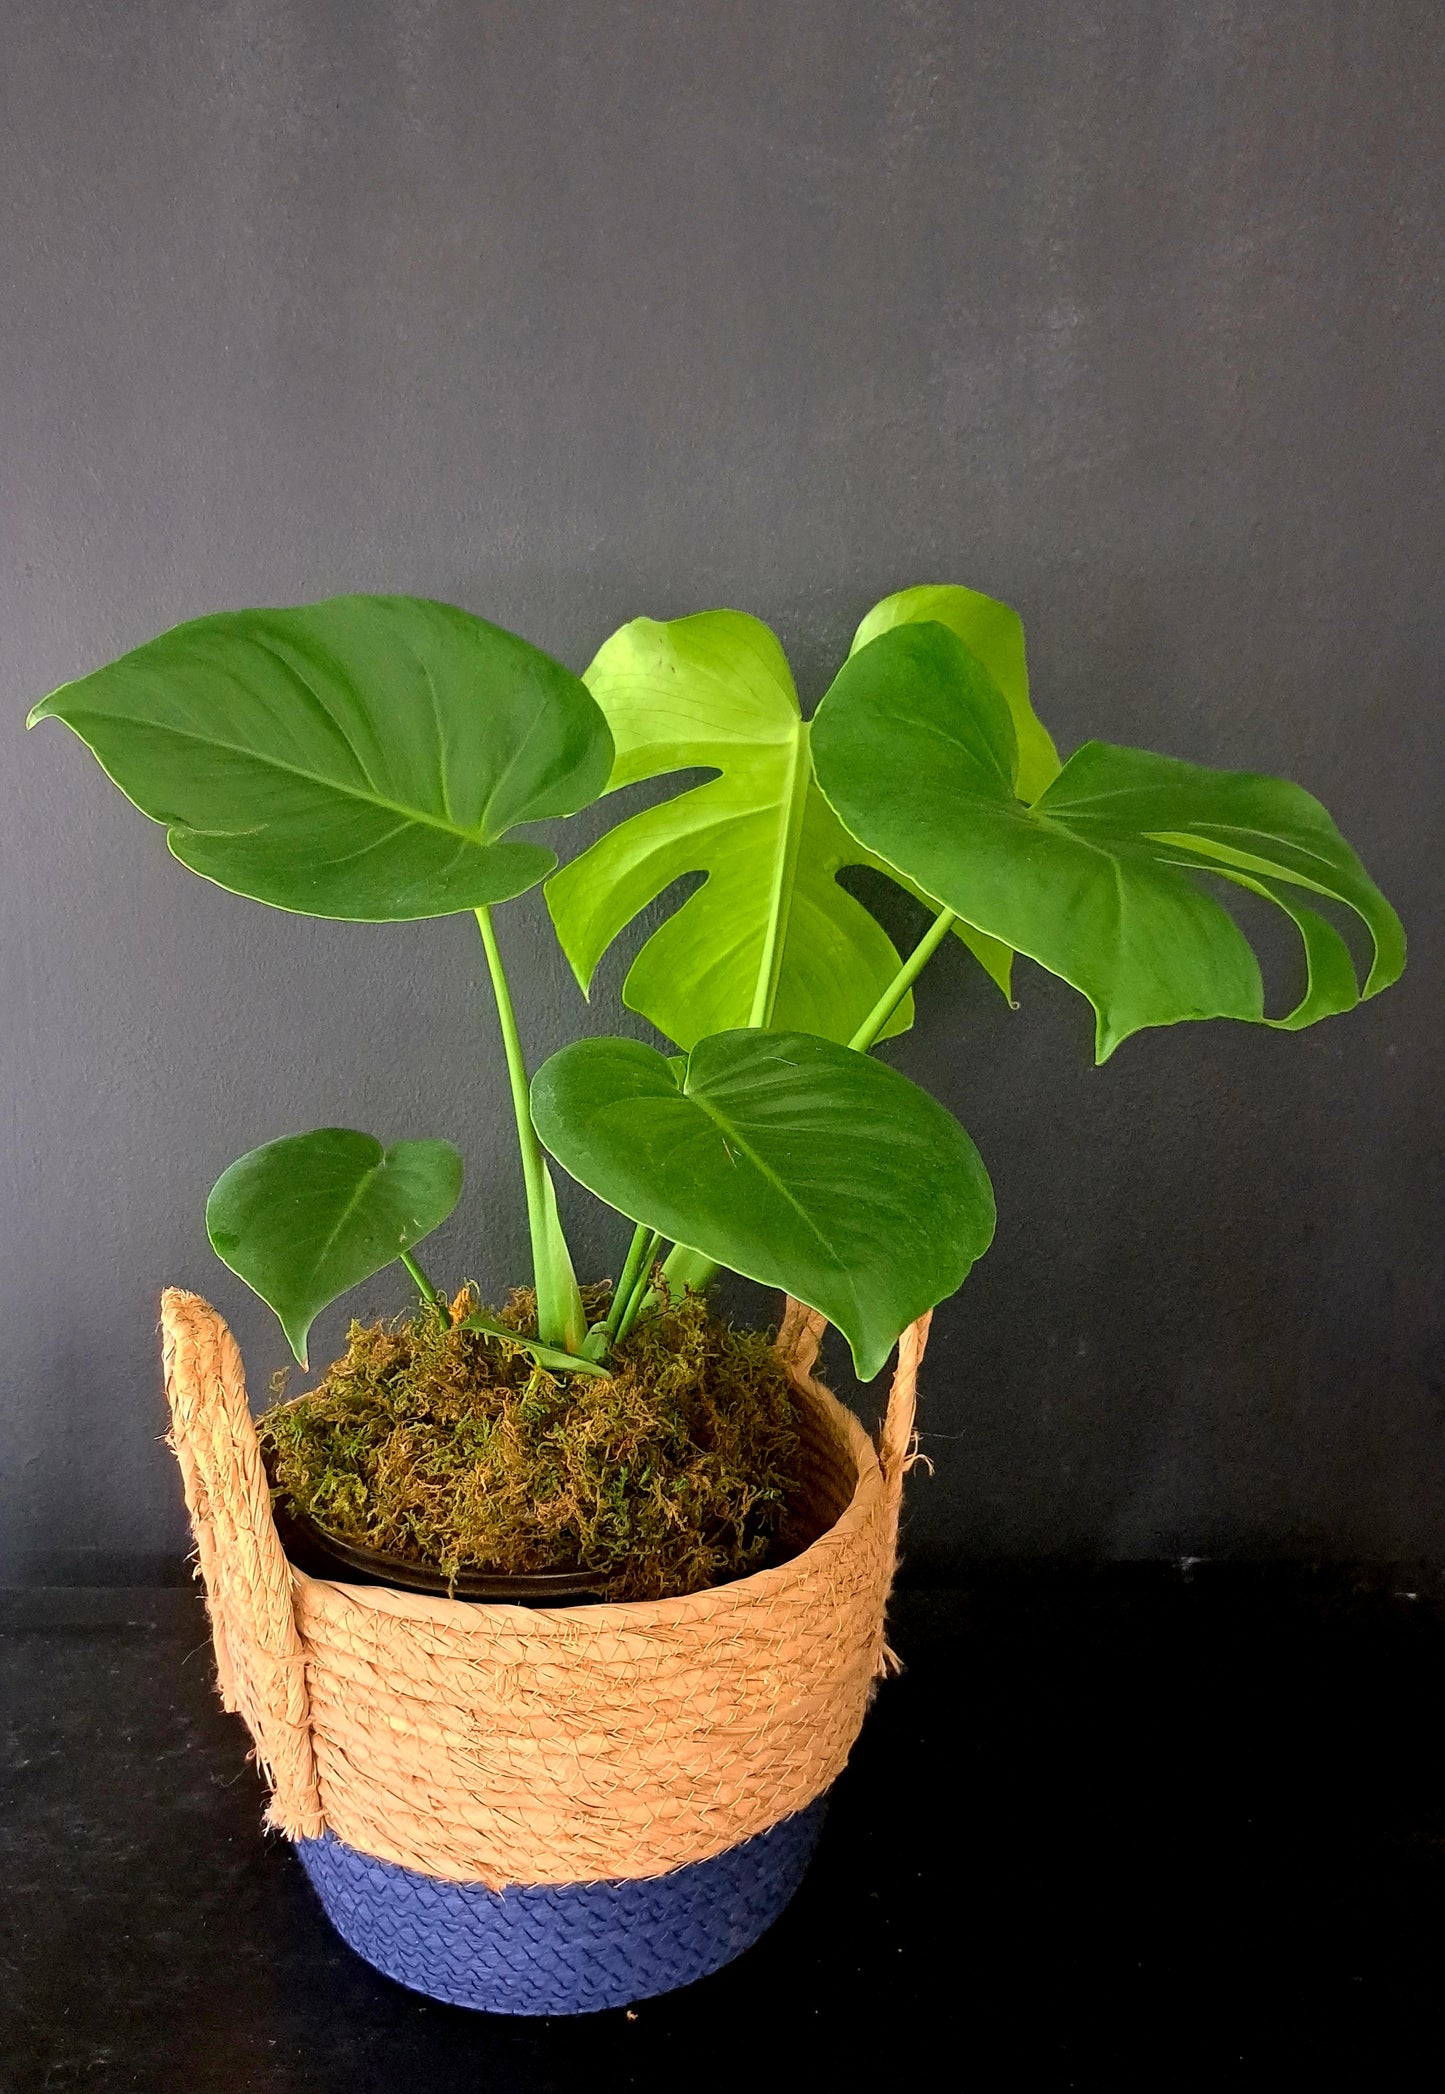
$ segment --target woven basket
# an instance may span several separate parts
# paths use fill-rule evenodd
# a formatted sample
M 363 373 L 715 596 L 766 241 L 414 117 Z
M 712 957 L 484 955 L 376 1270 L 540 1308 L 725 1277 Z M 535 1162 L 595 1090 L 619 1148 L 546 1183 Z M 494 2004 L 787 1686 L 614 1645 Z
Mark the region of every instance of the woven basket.
M 225 1322 L 198 1296 L 168 1289 L 161 1300 L 166 1386 L 225 1707 L 244 1717 L 272 1792 L 267 1821 L 293 1840 L 331 1921 L 355 1950 L 398 1981 L 453 2003 L 506 2012 L 556 2014 L 620 2005 L 700 1978 L 749 1946 L 784 1907 L 807 1867 L 827 1790 L 843 1767 L 888 1654 L 883 1628 L 927 1317 L 905 1332 L 877 1452 L 855 1418 L 811 1376 L 823 1320 L 790 1302 L 778 1343 L 798 1396 L 803 1448 L 802 1518 L 816 1538 L 784 1564 L 683 1598 L 550 1609 L 459 1601 L 311 1577 L 288 1561 L 277 1534 L 238 1350 Z

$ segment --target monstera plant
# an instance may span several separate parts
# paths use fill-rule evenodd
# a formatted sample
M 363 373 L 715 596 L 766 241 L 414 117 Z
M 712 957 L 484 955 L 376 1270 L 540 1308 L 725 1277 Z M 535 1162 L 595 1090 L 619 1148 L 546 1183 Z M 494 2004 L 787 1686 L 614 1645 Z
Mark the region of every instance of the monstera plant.
M 297 609 L 228 612 L 187 623 L 50 695 L 30 716 L 65 721 L 190 868 L 237 895 L 312 916 L 379 922 L 474 913 L 493 990 L 515 1113 L 534 1267 L 537 1327 L 520 1340 L 553 1375 L 597 1375 L 664 1291 L 705 1288 L 720 1267 L 794 1295 L 840 1328 L 863 1379 L 876 1375 L 904 1327 L 959 1286 L 993 1234 L 994 1197 L 978 1152 L 951 1112 L 869 1050 L 910 1026 L 914 982 L 946 937 L 960 938 L 1006 997 L 1019 953 L 1076 987 L 1093 1006 L 1098 1061 L 1142 1028 L 1218 1016 L 1292 1029 L 1345 1010 L 1393 982 L 1405 962 L 1401 925 L 1321 805 L 1295 784 L 1089 741 L 1063 764 L 1030 702 L 1021 623 L 1008 607 L 960 586 L 906 589 L 870 611 L 812 720 L 804 719 L 782 647 L 764 624 L 733 610 L 624 625 L 580 679 L 524 641 L 460 609 L 404 597 L 344 597 Z M 414 1254 L 457 1204 L 463 1165 L 453 1145 L 331 1128 L 281 1137 L 235 1162 L 211 1191 L 206 1218 L 214 1249 L 276 1312 L 299 1359 L 322 1307 L 398 1259 L 440 1316 L 448 1299 Z M 664 1042 L 583 1036 L 529 1077 L 493 912 L 538 884 L 583 991 L 609 947 L 647 907 L 692 875 L 703 879 L 640 945 L 622 995 Z M 589 1328 L 558 1214 L 549 1158 L 635 1226 L 606 1309 Z M 1268 1015 L 1256 953 L 1225 904 L 1233 888 L 1274 902 L 1300 933 L 1307 985 L 1292 1011 Z M 710 773 L 623 819 L 564 867 L 532 829 L 642 781 Z M 906 956 L 838 875 L 853 866 L 890 876 L 922 907 L 926 928 Z M 1362 977 L 1341 927 L 1354 918 L 1373 947 Z

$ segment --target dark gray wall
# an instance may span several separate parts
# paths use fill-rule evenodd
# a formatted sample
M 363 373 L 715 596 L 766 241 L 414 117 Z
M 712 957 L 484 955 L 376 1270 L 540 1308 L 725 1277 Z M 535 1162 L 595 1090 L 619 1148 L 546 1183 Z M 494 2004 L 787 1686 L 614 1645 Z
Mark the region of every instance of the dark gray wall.
M 523 1237 L 496 1045 L 467 921 L 398 929 L 312 925 L 232 899 L 185 873 L 64 731 L 19 732 L 34 697 L 178 618 L 222 606 L 384 587 L 454 598 L 580 665 L 624 617 L 738 604 L 776 624 L 815 698 L 867 605 L 912 580 L 958 578 L 1011 599 L 1027 620 L 1039 707 L 1066 748 L 1091 734 L 1299 776 L 1330 804 L 1407 920 L 1413 968 L 1381 1002 L 1295 1039 L 1222 1023 L 1139 1038 L 1095 1072 L 1083 1003 L 1029 966 L 1010 1015 L 959 951 L 935 967 L 918 1029 L 892 1052 L 968 1122 L 993 1169 L 1002 1213 L 996 1249 L 936 1325 L 923 1416 L 936 1476 L 913 1490 L 914 1554 L 1233 1552 L 1445 1557 L 1439 928 L 1442 26 L 1434 0 L 1031 4 L 1026 0 L 547 0 L 233 0 L 9 0 L 3 70 L 3 741 L 3 1559 L 23 1576 L 134 1575 L 184 1538 L 156 1374 L 155 1295 L 166 1279 L 206 1289 L 236 1322 L 259 1391 L 284 1350 L 274 1325 L 205 1248 L 203 1192 L 235 1153 L 281 1132 L 333 1121 L 460 1140 L 473 1175 L 450 1261 L 497 1289 L 522 1270 Z M 614 1014 L 617 966 L 589 1017 L 529 900 L 504 921 L 534 1056 Z M 588 1267 L 616 1245 L 575 1203 Z

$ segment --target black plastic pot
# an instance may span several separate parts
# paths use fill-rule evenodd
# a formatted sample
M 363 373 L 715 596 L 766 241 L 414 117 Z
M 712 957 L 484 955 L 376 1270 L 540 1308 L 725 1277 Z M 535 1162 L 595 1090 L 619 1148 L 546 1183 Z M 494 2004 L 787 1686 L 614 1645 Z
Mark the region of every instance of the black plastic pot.
M 352 1583 L 375 1584 L 463 1600 L 551 1606 L 597 1601 L 611 1574 L 581 1570 L 504 1574 L 463 1568 L 452 1580 L 440 1569 L 398 1555 L 358 1547 L 330 1536 L 314 1520 L 291 1507 L 281 1495 L 273 1496 L 273 1517 L 288 1558 L 300 1569 L 311 1575 Z

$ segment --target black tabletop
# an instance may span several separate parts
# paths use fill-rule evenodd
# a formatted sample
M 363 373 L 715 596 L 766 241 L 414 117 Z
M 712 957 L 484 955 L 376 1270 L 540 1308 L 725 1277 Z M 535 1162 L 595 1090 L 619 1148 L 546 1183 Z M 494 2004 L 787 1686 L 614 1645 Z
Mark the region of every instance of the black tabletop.
M 286 1843 L 259 1832 L 262 1797 L 239 1724 L 218 1709 L 202 1607 L 193 1590 L 54 1590 L 0 1594 L 0 1705 L 6 1729 L 0 1923 L 0 2088 L 7 2094 L 139 2088 L 150 2094 L 453 2094 L 641 2089 L 910 2086 L 1033 2089 L 1397 2088 L 1426 2083 L 1445 2060 L 1445 1587 L 1435 1575 L 1202 1567 L 990 1570 L 953 1589 L 905 1589 L 894 1604 L 893 1637 L 908 1670 L 881 1690 L 849 1769 L 835 1791 L 817 1863 L 792 1909 L 756 1949 L 715 1978 L 627 2013 L 533 2022 L 473 2015 L 413 1996 L 363 1966 L 329 1930 Z

